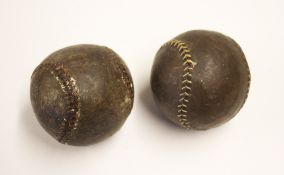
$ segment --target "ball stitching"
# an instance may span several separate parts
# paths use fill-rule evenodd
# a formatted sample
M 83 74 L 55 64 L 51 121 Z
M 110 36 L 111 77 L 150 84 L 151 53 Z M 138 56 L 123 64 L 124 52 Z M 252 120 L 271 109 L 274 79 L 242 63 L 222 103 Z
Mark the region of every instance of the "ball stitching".
M 66 143 L 69 139 L 74 130 L 76 130 L 78 126 L 78 122 L 80 117 L 80 109 L 81 105 L 80 100 L 80 95 L 78 86 L 76 84 L 76 80 L 70 75 L 69 71 L 65 68 L 64 68 L 63 64 L 57 63 L 53 64 L 51 63 L 48 63 L 41 65 L 50 72 L 55 78 L 59 84 L 64 95 L 63 96 L 64 100 L 66 101 L 68 106 L 67 109 L 67 118 L 64 118 L 62 122 L 58 133 L 56 133 L 56 136 L 59 142 Z
M 189 129 L 191 128 L 189 118 L 188 110 L 190 98 L 192 95 L 192 88 L 191 90 L 192 82 L 192 74 L 194 67 L 198 64 L 192 60 L 192 57 L 190 53 L 190 50 L 186 43 L 183 42 L 178 40 L 172 40 L 168 42 L 163 46 L 169 46 L 175 48 L 178 52 L 182 59 L 183 63 L 183 73 L 181 77 L 181 84 L 182 86 L 179 92 L 180 99 L 179 99 L 177 107 L 177 116 L 178 120 L 183 128 Z

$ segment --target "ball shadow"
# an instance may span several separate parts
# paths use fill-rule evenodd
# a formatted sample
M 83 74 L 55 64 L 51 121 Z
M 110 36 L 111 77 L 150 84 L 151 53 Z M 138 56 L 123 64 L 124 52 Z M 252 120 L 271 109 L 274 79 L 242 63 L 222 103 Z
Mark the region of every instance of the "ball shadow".
M 154 100 L 151 88 L 149 84 L 150 83 L 144 83 L 147 84 L 142 90 L 139 96 L 142 103 L 142 104 L 145 108 L 151 115 L 151 116 L 155 116 L 151 118 L 153 118 L 162 125 L 164 125 L 168 128 L 175 130 L 183 131 L 185 129 L 180 128 L 170 121 L 164 117 L 163 116 L 161 112 L 159 110 Z
M 22 107 L 20 118 L 21 124 L 22 124 L 22 128 L 27 132 L 29 138 L 30 136 L 31 138 L 31 140 L 45 144 L 50 145 L 53 147 L 62 147 L 62 145 L 55 140 L 44 131 L 44 130 L 40 125 L 37 120 L 31 105 L 29 102 L 25 102 L 23 106 Z
M 147 111 L 151 114 L 150 117 L 155 120 L 154 122 L 166 128 L 162 128 L 162 130 L 170 131 L 176 134 L 178 134 L 182 135 L 186 137 L 206 137 L 206 135 L 211 135 L 215 133 L 219 133 L 222 130 L 226 129 L 228 125 L 228 124 L 224 126 L 224 125 L 206 130 L 195 130 L 193 129 L 187 130 L 176 125 L 172 122 L 164 117 L 160 111 L 155 103 L 150 85 L 148 84 L 150 83 L 144 83 L 148 85 L 143 88 L 139 96 L 142 104 Z
M 44 145 L 44 147 L 48 146 L 50 148 L 63 151 L 77 150 L 81 148 L 81 149 L 94 147 L 95 146 L 99 149 L 102 147 L 109 147 L 105 145 L 107 144 L 112 145 L 113 141 L 111 140 L 115 140 L 115 136 L 111 136 L 111 137 L 94 144 L 83 146 L 76 146 L 64 144 L 60 143 L 47 133 L 41 126 L 37 120 L 36 116 L 32 108 L 31 104 L 27 99 L 21 109 L 20 118 L 20 126 L 22 131 L 23 129 L 23 136 L 25 140 L 25 141 L 29 141 L 35 143 L 35 142 L 40 145 Z

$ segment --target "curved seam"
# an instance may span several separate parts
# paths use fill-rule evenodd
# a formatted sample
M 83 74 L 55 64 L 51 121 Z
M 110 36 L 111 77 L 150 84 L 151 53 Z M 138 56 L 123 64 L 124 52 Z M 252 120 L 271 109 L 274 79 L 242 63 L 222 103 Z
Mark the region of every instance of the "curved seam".
M 114 57 L 115 59 L 113 59 L 114 64 L 116 68 L 117 68 L 120 73 L 120 75 L 124 85 L 126 86 L 130 94 L 131 101 L 134 97 L 134 87 L 131 79 L 129 75 L 128 76 L 128 72 L 127 70 L 122 63 L 119 63 L 121 62 L 115 58 L 120 58 L 119 57 L 119 56 L 111 50 L 108 48 L 107 47 L 107 52 L 110 57 Z
M 179 54 L 182 59 L 183 73 L 181 77 L 181 88 L 179 92 L 180 97 L 178 101 L 177 108 L 177 112 L 176 117 L 177 115 L 178 120 L 183 128 L 190 129 L 191 125 L 189 119 L 189 110 L 188 112 L 190 98 L 192 95 L 192 76 L 193 70 L 197 63 L 192 60 L 192 57 L 190 53 L 190 50 L 186 43 L 183 42 L 178 40 L 172 40 L 168 42 L 163 46 L 169 46 L 174 48 L 177 49 L 177 50 Z
M 80 95 L 78 86 L 76 84 L 76 80 L 72 77 L 67 69 L 63 67 L 63 64 L 55 63 L 57 64 L 55 64 L 48 63 L 43 65 L 55 78 L 59 84 L 62 92 L 63 92 L 63 99 L 66 99 L 67 105 L 67 118 L 64 117 L 60 127 L 59 131 L 56 136 L 59 142 L 66 143 L 69 139 L 74 130 L 76 130 L 78 126 L 78 124 L 80 117 L 80 110 L 81 106 L 80 99 Z

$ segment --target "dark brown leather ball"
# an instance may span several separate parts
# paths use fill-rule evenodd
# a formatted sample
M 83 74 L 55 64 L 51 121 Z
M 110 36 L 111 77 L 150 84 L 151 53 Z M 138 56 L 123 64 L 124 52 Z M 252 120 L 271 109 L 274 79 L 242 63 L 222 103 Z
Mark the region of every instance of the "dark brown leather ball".
M 239 45 L 229 37 L 217 32 L 201 30 L 196 30 L 183 33 L 162 46 L 156 55 L 152 69 L 151 80 L 151 86 L 156 103 L 162 114 L 165 117 L 177 125 L 188 129 L 192 128 L 194 129 L 203 130 L 215 127 L 228 121 L 236 115 L 242 107 L 247 97 L 250 83 L 250 71 L 244 54 Z
M 120 57 L 113 51 L 107 47 L 92 45 L 77 45 L 62 49 L 52 54 L 39 65 L 35 70 L 32 76 L 30 94 L 33 108 L 39 122 L 48 133 L 60 142 L 73 145 L 88 145 L 99 141 L 115 133 L 124 123 L 131 111 L 133 104 L 134 92 L 132 79 L 129 71 L 126 65 Z

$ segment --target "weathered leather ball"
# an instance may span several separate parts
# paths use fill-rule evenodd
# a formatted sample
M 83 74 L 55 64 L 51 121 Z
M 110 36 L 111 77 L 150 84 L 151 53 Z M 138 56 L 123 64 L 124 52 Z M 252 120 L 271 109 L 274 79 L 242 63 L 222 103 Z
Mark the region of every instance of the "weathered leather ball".
M 229 37 L 217 32 L 201 30 L 185 32 L 163 45 L 157 53 L 153 64 L 151 76 L 151 86 L 153 93 L 154 99 L 163 116 L 173 122 L 177 125 L 187 129 L 191 129 L 203 130 L 218 126 L 226 122 L 234 117 L 242 107 L 247 97 L 250 83 L 250 71 L 244 54 L 239 45 Z
M 72 145 L 88 145 L 100 141 L 116 132 L 124 123 L 131 111 L 133 104 L 134 92 L 132 79 L 129 71 L 126 65 L 120 57 L 113 51 L 106 47 L 94 45 L 77 45 L 62 49 L 52 54 L 41 63 L 35 70 L 32 75 L 30 92 L 32 105 L 38 120 L 42 127 L 52 136 L 60 142 Z

